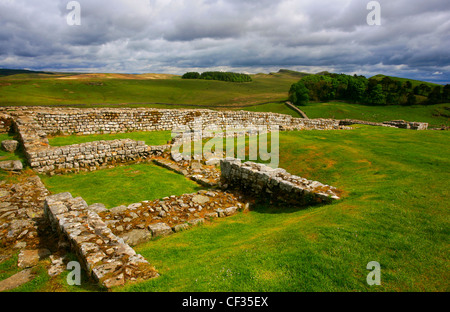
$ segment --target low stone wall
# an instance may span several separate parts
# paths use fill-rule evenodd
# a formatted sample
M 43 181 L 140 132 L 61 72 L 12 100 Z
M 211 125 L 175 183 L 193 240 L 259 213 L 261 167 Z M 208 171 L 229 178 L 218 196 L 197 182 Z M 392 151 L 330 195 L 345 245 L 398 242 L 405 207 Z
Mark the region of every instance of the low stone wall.
M 312 181 L 290 174 L 281 168 L 273 169 L 263 164 L 259 164 L 251 162 L 242 163 L 240 159 L 227 158 L 221 161 L 221 181 L 223 186 L 230 188 L 236 188 L 241 190 L 246 193 L 250 193 L 263 200 L 269 199 L 273 201 L 288 203 L 288 204 L 302 206 L 320 203 L 327 203 L 339 199 L 339 191 L 335 188 L 316 181 Z
M 391 121 L 383 122 L 383 124 L 393 126 L 397 128 L 409 129 L 416 130 L 427 130 L 428 128 L 428 123 L 416 122 L 409 122 L 402 120 L 394 120 L 396 121 Z
M 428 128 L 428 123 L 416 122 L 408 122 L 403 120 L 391 121 L 387 121 L 382 123 L 378 122 L 373 122 L 358 120 L 350 119 L 340 120 L 340 125 L 342 126 L 346 126 L 356 124 L 387 127 L 392 127 L 405 129 L 420 130 L 427 130 Z
M 155 270 L 142 256 L 138 254 L 128 245 L 112 233 L 96 212 L 89 209 L 87 203 L 81 198 L 73 198 L 70 193 L 63 193 L 55 195 L 49 196 L 45 199 L 44 209 L 44 213 L 50 222 L 54 230 L 69 241 L 72 250 L 76 253 L 79 260 L 90 275 L 98 282 L 107 288 L 123 285 L 127 280 L 146 279 L 155 277 L 159 275 Z
M 103 133 L 114 133 L 134 131 L 153 131 L 172 130 L 182 126 L 197 127 L 200 122 L 203 127 L 214 125 L 223 128 L 229 126 L 244 127 L 249 125 L 260 126 L 279 125 L 281 130 L 325 129 L 339 129 L 339 121 L 328 119 L 321 119 L 307 120 L 300 118 L 295 118 L 289 115 L 273 113 L 238 111 L 216 111 L 205 109 L 179 109 L 125 108 L 105 108 L 83 109 L 40 108 L 35 110 L 35 120 L 42 130 L 50 134 L 61 133 L 85 135 Z
M 90 171 L 106 167 L 111 164 L 131 162 L 156 156 L 162 155 L 166 149 L 170 148 L 170 146 L 148 146 L 142 141 L 136 141 L 128 139 L 123 140 L 103 141 L 92 142 L 60 147 L 49 147 L 38 149 L 27 150 L 26 154 L 31 167 L 34 170 L 41 173 L 67 170 L 72 171 Z
M 281 130 L 326 129 L 340 129 L 339 121 L 323 119 L 306 120 L 286 115 L 270 113 L 257 113 L 241 111 L 181 110 L 134 108 L 109 108 L 87 109 L 63 108 L 34 107 L 30 108 L 0 109 L 0 113 L 7 112 L 13 120 L 13 127 L 19 135 L 29 164 L 37 172 L 46 173 L 95 170 L 119 163 L 128 162 L 160 156 L 170 145 L 148 147 L 144 143 L 130 140 L 108 141 L 103 141 L 60 147 L 50 147 L 47 135 L 58 134 L 79 134 L 86 135 L 102 133 L 112 133 L 134 131 L 154 131 L 182 129 L 215 126 L 225 128 L 230 126 L 236 128 L 252 126 L 271 126 L 278 125 Z
M 293 110 L 300 114 L 304 119 L 309 119 L 309 117 L 301 110 L 296 106 L 292 104 L 292 103 L 288 101 L 289 102 L 285 102 L 285 104 Z
M 47 135 L 58 134 L 75 134 L 86 135 L 102 133 L 112 133 L 134 131 L 154 131 L 169 130 L 186 131 L 190 129 L 217 127 L 224 129 L 231 127 L 235 129 L 245 129 L 249 127 L 266 127 L 269 131 L 274 126 L 278 126 L 280 130 L 320 130 L 347 129 L 346 125 L 357 123 L 414 129 L 426 129 L 429 124 L 419 123 L 411 123 L 400 121 L 387 122 L 382 124 L 350 120 L 314 119 L 303 119 L 281 114 L 240 111 L 216 111 L 204 109 L 196 110 L 155 109 L 147 108 L 97 108 L 89 109 L 34 107 L 30 108 L 24 107 L 9 108 L 4 106 L 0 111 L 0 131 L 6 131 L 12 123 L 13 129 L 18 133 L 30 166 L 36 171 L 42 173 L 47 173 L 71 171 L 90 171 L 120 163 L 128 162 L 160 156 L 170 145 L 155 147 L 147 146 L 143 143 L 130 140 L 102 141 L 62 147 L 50 147 Z

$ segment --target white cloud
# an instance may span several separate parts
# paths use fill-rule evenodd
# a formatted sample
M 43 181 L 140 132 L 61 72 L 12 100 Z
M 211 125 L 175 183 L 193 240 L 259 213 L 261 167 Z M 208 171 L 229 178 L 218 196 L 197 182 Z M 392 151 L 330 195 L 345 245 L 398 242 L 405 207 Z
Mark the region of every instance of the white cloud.
M 450 66 L 450 56 L 447 51 L 450 41 L 450 8 L 446 0 L 400 0 L 394 1 L 380 0 L 382 11 L 382 26 L 370 26 L 366 24 L 367 0 L 306 0 L 302 1 L 286 0 L 275 1 L 271 0 L 193 0 L 189 1 L 175 0 L 79 0 L 81 7 L 81 26 L 68 26 L 65 17 L 68 12 L 66 8 L 67 0 L 43 0 L 39 1 L 11 0 L 0 0 L 0 67 L 27 67 L 36 69 L 129 72 L 135 73 L 153 71 L 179 73 L 195 68 L 199 71 L 217 68 L 227 68 L 239 71 L 254 72 L 266 72 L 282 68 L 303 69 L 314 73 L 317 69 L 370 75 L 382 72 L 414 78 L 450 80 L 445 67 Z M 439 75 L 430 75 L 435 72 L 443 73 Z

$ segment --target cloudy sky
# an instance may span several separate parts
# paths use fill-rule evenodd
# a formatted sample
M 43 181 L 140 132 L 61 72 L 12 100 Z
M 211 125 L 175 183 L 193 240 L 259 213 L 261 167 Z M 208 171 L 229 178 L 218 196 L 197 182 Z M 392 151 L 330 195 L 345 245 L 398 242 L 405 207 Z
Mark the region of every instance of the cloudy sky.
M 24 68 L 36 70 L 131 73 L 166 73 L 181 74 L 188 71 L 229 70 L 250 73 L 269 72 L 284 68 L 314 73 L 325 70 L 335 72 L 371 76 L 379 73 L 450 84 L 450 4 L 448 0 L 379 0 L 381 8 L 381 25 L 370 26 L 367 22 L 369 0 L 141 0 L 79 0 L 81 11 L 81 25 L 68 25 L 67 14 L 75 11 L 67 9 L 68 0 L 0 0 L 0 68 Z

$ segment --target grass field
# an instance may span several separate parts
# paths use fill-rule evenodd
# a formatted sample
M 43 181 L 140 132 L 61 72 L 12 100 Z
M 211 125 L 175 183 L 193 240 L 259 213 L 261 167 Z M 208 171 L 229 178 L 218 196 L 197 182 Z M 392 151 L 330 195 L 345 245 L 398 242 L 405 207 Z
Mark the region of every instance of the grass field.
M 201 189 L 199 185 L 183 176 L 167 170 L 156 165 L 149 163 L 117 167 L 112 169 L 106 169 L 94 172 L 63 175 L 50 177 L 41 175 L 41 179 L 46 186 L 48 190 L 55 194 L 63 192 L 71 192 L 74 197 L 82 196 L 88 204 L 103 203 L 108 208 L 140 202 L 146 200 L 151 200 L 173 195 L 181 195 L 187 193 L 192 193 Z
M 202 80 L 184 80 L 177 76 L 167 79 L 113 79 L 103 78 L 75 79 L 47 78 L 43 79 L 31 78 L 26 78 L 22 75 L 17 75 L 0 78 L 0 102 L 2 106 L 45 105 L 72 105 L 83 104 L 87 106 L 105 106 L 109 104 L 120 105 L 124 104 L 128 107 L 142 106 L 163 108 L 221 107 L 219 106 L 234 107 L 249 106 L 260 103 L 280 101 L 286 99 L 290 85 L 298 80 L 298 76 L 287 73 L 272 75 L 255 75 L 252 82 L 246 83 L 236 83 Z M 154 104 L 157 103 L 180 104 L 186 105 L 178 105 Z
M 258 112 L 273 112 L 283 114 L 290 115 L 297 118 L 302 118 L 302 116 L 297 112 L 287 106 L 284 101 L 282 102 L 269 103 L 265 104 L 256 106 L 252 106 L 244 108 L 243 110 L 247 111 Z
M 353 104 L 340 102 L 333 102 L 329 103 L 310 103 L 299 108 L 307 114 L 308 118 L 324 118 L 347 119 L 354 119 L 379 122 L 394 120 L 402 120 L 422 122 L 430 123 L 430 127 L 438 127 L 442 125 L 450 126 L 450 118 L 448 118 L 450 110 L 450 104 L 425 105 L 407 106 L 373 106 L 357 104 Z
M 139 245 L 135 249 L 157 268 L 161 276 L 153 280 L 131 284 L 115 291 L 382 291 L 449 291 L 449 247 L 448 242 L 450 221 L 448 207 L 450 168 L 448 131 L 417 131 L 365 126 L 353 126 L 354 130 L 342 131 L 305 131 L 283 132 L 280 136 L 280 166 L 292 173 L 335 186 L 344 191 L 344 197 L 334 204 L 303 209 L 258 205 L 249 212 L 218 220 L 187 231 Z M 54 192 L 71 191 L 76 196 L 83 196 L 89 203 L 102 202 L 110 207 L 148 199 L 155 193 L 153 177 L 158 181 L 174 179 L 179 187 L 182 177 L 151 165 L 135 165 L 90 173 L 58 177 L 43 177 L 44 183 Z M 85 278 L 81 287 L 68 287 L 65 283 L 65 275 L 51 280 L 43 268 L 38 267 L 38 277 L 16 291 L 90 291 L 96 290 Z M 371 260 L 381 263 L 381 286 L 366 285 L 367 265 Z M 0 264 L 0 278 L 12 275 L 16 270 L 14 258 Z M 198 186 L 188 185 L 179 193 L 195 191 Z M 165 191 L 154 197 L 170 195 Z
M 49 144 L 52 146 L 63 146 L 84 143 L 105 140 L 127 139 L 131 139 L 137 141 L 144 141 L 148 145 L 164 145 L 173 138 L 171 136 L 171 131 L 156 131 L 152 132 L 132 132 L 128 133 L 106 134 L 93 135 L 79 136 L 75 135 L 65 136 L 55 136 L 49 138 Z
M 119 291 L 449 291 L 449 218 L 448 205 L 450 169 L 448 132 L 423 132 L 386 128 L 358 126 L 358 130 L 344 131 L 310 131 L 281 133 L 281 166 L 292 173 L 333 185 L 345 191 L 345 198 L 333 204 L 301 210 L 284 207 L 278 208 L 259 206 L 252 211 L 214 222 L 210 224 L 141 245 L 135 249 L 159 269 L 160 278 L 127 286 Z M 381 286 L 371 287 L 366 284 L 367 265 L 371 260 L 381 263 Z
M 202 80 L 185 80 L 178 76 L 155 74 L 138 75 L 110 74 L 23 73 L 0 77 L 0 106 L 49 105 L 84 107 L 131 107 L 176 108 L 199 108 L 239 110 L 280 113 L 300 117 L 298 113 L 287 107 L 283 102 L 287 99 L 289 87 L 303 77 L 304 73 L 282 70 L 277 73 L 252 75 L 253 81 L 248 83 L 236 83 Z M 428 122 L 432 127 L 450 125 L 448 114 L 450 104 L 406 106 L 372 106 L 337 102 L 335 103 L 311 103 L 301 108 L 311 118 L 333 118 L 342 119 L 351 118 L 379 122 L 397 119 Z M 414 86 L 423 82 L 410 80 Z M 408 79 L 390 77 L 403 82 Z M 375 79 L 382 79 L 384 75 L 376 75 Z
M 335 186 L 344 191 L 344 198 L 330 205 L 297 209 L 286 207 L 270 207 L 260 204 L 249 212 L 218 220 L 169 237 L 157 239 L 136 248 L 162 275 L 156 279 L 128 285 L 115 291 L 450 291 L 449 214 L 450 143 L 448 131 L 417 131 L 365 126 L 353 126 L 354 130 L 284 132 L 280 134 L 280 166 L 297 175 Z M 0 105 L 68 105 L 141 107 L 174 108 L 220 108 L 275 112 L 299 116 L 284 104 L 290 85 L 301 77 L 287 72 L 270 75 L 255 74 L 251 83 L 232 83 L 198 80 L 181 80 L 178 76 L 161 79 L 130 79 L 124 76 L 87 76 L 64 80 L 49 74 L 22 74 L 0 78 Z M 41 178 L 52 193 L 69 191 L 75 196 L 82 196 L 89 204 L 100 202 L 109 207 L 197 191 L 201 187 L 181 176 L 151 164 L 140 164 L 86 173 Z M 311 118 L 359 119 L 379 122 L 398 119 L 427 122 L 433 127 L 450 124 L 448 116 L 449 104 L 426 106 L 370 106 L 335 102 L 329 103 L 312 103 L 300 108 Z M 165 144 L 171 134 L 154 132 L 113 135 L 55 137 L 50 140 L 51 146 L 68 145 L 90 141 L 125 138 L 145 141 L 149 144 Z M 38 266 L 38 278 L 15 291 L 84 291 L 95 290 L 86 279 L 80 287 L 67 287 L 63 276 L 51 280 L 43 267 Z M 381 265 L 381 286 L 368 286 L 366 264 L 377 260 Z M 16 257 L 0 263 L 0 280 L 17 272 Z M 20 151 L 15 154 L 0 152 L 0 160 L 24 158 Z M 1 171 L 0 179 L 12 178 Z M 152 104 L 158 102 L 184 105 Z M 5 134 L 0 139 L 10 139 Z

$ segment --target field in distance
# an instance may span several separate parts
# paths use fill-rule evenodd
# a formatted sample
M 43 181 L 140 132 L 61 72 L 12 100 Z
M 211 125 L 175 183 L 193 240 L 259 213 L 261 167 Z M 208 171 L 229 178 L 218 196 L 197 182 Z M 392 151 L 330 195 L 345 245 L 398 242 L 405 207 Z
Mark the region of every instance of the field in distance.
M 8 70 L 0 69 L 0 106 L 33 106 L 38 105 L 49 106 L 94 107 L 142 107 L 165 108 L 200 108 L 230 110 L 243 110 L 259 112 L 272 112 L 301 117 L 298 113 L 285 105 L 291 85 L 309 74 L 283 69 L 276 73 L 251 75 L 253 82 L 238 83 L 208 80 L 183 80 L 181 76 L 162 74 L 111 74 L 101 73 L 89 74 L 42 72 L 35 72 L 23 70 Z M 431 127 L 450 126 L 450 104 L 402 106 L 397 105 L 375 106 L 337 102 L 329 103 L 312 103 L 300 108 L 311 118 L 357 119 L 380 122 L 399 119 L 411 121 L 428 122 Z M 425 82 L 410 80 L 413 86 Z M 384 75 L 376 75 L 374 79 L 383 79 Z M 403 78 L 390 77 L 395 80 L 407 81 Z M 432 88 L 435 84 L 425 83 Z
M 297 72 L 281 72 L 273 74 L 258 74 L 252 76 L 253 81 L 246 83 L 233 83 L 220 81 L 202 80 L 182 80 L 180 76 L 156 74 L 133 75 L 127 74 L 74 74 L 52 73 L 20 73 L 1 76 L 0 71 L 0 106 L 46 105 L 62 105 L 86 107 L 95 106 L 111 106 L 171 108 L 236 108 L 263 103 L 278 102 L 286 99 L 288 90 L 292 84 L 300 79 Z

